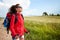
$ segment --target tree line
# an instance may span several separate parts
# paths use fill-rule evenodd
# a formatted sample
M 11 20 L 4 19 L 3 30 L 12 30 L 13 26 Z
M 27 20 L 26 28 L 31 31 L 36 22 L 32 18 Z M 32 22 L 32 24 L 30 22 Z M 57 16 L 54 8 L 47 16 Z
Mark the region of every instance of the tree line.
M 56 15 L 52 13 L 53 14 L 48 14 L 47 12 L 43 12 L 42 16 L 60 16 L 60 14 L 56 14 Z

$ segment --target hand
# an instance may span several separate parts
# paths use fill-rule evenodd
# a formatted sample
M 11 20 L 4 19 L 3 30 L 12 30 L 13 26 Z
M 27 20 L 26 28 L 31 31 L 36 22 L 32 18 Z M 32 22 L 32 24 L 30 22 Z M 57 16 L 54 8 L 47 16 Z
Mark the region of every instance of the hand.
M 20 37 L 17 35 L 16 34 L 15 39 L 18 39 Z
M 30 33 L 31 32 L 27 32 L 28 36 Z

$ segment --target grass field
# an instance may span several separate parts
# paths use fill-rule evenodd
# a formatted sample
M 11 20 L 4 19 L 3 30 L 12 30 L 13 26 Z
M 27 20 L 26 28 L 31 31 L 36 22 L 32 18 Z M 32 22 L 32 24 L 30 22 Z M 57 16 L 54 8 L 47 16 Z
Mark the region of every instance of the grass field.
M 25 26 L 30 32 L 29 36 L 28 34 L 26 34 L 25 39 L 28 40 L 60 40 L 60 16 L 34 16 L 30 17 L 25 17 Z
M 33 16 L 31 17 L 25 17 L 25 24 L 24 24 L 26 28 L 30 31 L 30 32 L 29 36 L 28 34 L 25 34 L 25 40 L 60 40 L 60 16 Z M 11 40 L 11 36 L 10 35 L 12 34 L 9 34 L 9 37 L 6 33 L 6 30 L 4 29 L 2 24 L 3 22 L 3 21 L 0 17 L 0 32 L 1 36 L 0 34 L 0 40 Z M 2 32 L 2 30 L 3 30 L 3 31 Z

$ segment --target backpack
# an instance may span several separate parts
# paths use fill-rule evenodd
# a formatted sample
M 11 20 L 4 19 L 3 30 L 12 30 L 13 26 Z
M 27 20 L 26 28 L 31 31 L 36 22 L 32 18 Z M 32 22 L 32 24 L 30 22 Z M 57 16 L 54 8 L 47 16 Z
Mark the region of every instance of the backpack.
M 8 17 L 6 17 L 3 24 L 5 28 L 9 27 L 10 25 L 10 21 Z
M 5 29 L 6 27 L 7 33 L 8 35 L 9 33 L 10 21 L 12 19 L 6 16 L 6 18 L 5 18 L 3 23 L 4 27 Z M 15 14 L 15 24 L 17 21 L 17 16 Z M 12 16 L 11 14 L 10 16 Z

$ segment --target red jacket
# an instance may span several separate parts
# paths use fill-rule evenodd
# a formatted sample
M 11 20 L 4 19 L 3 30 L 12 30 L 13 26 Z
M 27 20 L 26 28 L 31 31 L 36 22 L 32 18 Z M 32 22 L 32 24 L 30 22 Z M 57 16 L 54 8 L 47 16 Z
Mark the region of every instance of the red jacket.
M 7 17 L 11 18 L 10 19 L 10 30 L 13 37 L 18 34 L 21 36 L 25 34 L 23 33 L 28 31 L 24 28 L 24 21 L 20 13 L 15 14 L 17 15 L 17 19 L 18 19 L 16 23 L 14 23 L 15 21 L 15 15 L 13 13 L 12 17 L 9 13 L 7 13 Z

